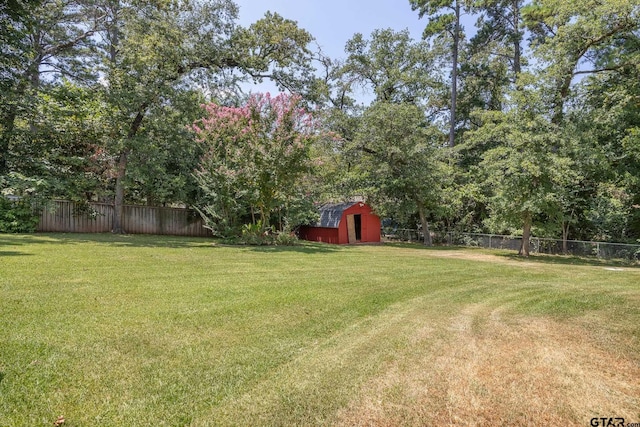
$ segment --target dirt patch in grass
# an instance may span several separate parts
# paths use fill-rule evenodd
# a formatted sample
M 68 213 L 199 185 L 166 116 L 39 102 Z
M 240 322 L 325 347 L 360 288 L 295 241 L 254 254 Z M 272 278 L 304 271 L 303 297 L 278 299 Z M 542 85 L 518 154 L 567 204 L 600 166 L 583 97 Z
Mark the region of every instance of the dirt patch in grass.
M 487 426 L 492 425 L 588 425 L 592 417 L 623 417 L 630 422 L 640 418 L 640 367 L 633 357 L 626 357 L 610 350 L 586 328 L 543 318 L 503 317 L 501 312 L 478 305 L 469 307 L 458 316 L 434 328 L 417 330 L 410 349 L 401 357 L 388 365 L 386 371 L 363 387 L 359 398 L 340 414 L 338 424 L 356 426 L 443 425 Z
M 540 263 L 525 260 L 528 258 L 518 258 L 517 260 L 503 256 L 496 255 L 484 252 L 480 250 L 467 250 L 463 251 L 457 250 L 439 250 L 425 252 L 429 257 L 461 260 L 468 261 L 477 261 L 498 264 L 507 264 L 517 266 L 521 266 L 529 268 L 536 268 L 540 267 Z
M 506 260 L 502 257 L 497 256 L 492 254 L 488 254 L 483 252 L 470 250 L 464 251 L 449 251 L 442 250 L 438 251 L 433 251 L 429 252 L 429 256 L 441 258 L 461 259 L 466 260 L 476 261 L 491 262 L 500 262 L 504 263 Z
M 528 257 L 524 257 L 518 256 L 516 251 L 505 251 L 497 252 L 497 254 L 487 253 L 487 249 L 475 248 L 467 248 L 464 250 L 452 250 L 442 249 L 426 251 L 429 257 L 465 260 L 515 265 L 531 268 L 542 267 L 542 264 L 555 264 L 560 266 L 573 265 L 580 265 L 598 267 L 608 271 L 617 272 L 621 272 L 631 270 L 637 270 L 640 264 L 625 260 L 614 260 L 602 259 L 564 255 L 532 254 Z M 493 251 L 500 251 L 494 248 Z

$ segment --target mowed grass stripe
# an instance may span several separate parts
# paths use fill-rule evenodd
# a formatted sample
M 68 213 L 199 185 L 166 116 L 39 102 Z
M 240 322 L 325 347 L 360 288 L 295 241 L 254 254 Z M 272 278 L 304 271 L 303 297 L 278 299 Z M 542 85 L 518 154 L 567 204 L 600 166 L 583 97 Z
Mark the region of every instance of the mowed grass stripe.
M 34 236 L 0 236 L 0 289 L 2 293 L 0 367 L 0 425 L 48 425 L 63 413 L 69 425 L 273 425 L 353 424 L 367 401 L 368 385 L 386 377 L 393 363 L 425 371 L 431 368 L 420 363 L 455 344 L 449 325 L 472 307 L 477 309 L 469 324 L 482 335 L 493 322 L 492 313 L 500 311 L 500 328 L 520 325 L 523 317 L 576 325 L 593 335 L 592 341 L 611 348 L 611 353 L 637 364 L 638 359 L 640 275 L 638 269 L 605 270 L 606 265 L 569 265 L 549 263 L 545 258 L 519 262 L 500 252 L 430 249 L 407 245 L 343 247 L 313 244 L 292 248 L 254 248 L 217 246 L 207 239 L 142 236 L 81 235 L 38 235 Z M 411 410 L 401 418 L 385 409 L 377 422 L 402 419 L 412 424 L 426 421 Z M 411 407 L 413 400 L 400 392 L 387 401 Z M 629 403 L 637 402 L 633 386 L 625 395 Z M 586 414 L 567 410 L 576 423 Z M 428 405 L 446 408 L 449 402 L 436 400 Z

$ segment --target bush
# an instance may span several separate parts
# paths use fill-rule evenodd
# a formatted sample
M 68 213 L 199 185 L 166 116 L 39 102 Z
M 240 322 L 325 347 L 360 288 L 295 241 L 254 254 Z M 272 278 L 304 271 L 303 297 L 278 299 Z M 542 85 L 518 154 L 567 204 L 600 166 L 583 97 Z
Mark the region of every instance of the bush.
M 298 242 L 298 238 L 292 232 L 275 232 L 270 228 L 264 229 L 260 220 L 255 224 L 245 224 L 242 228 L 242 232 L 240 236 L 226 238 L 223 241 L 228 244 L 235 244 L 259 246 L 295 246 Z
M 269 230 L 263 230 L 263 226 L 261 221 L 259 221 L 255 224 L 247 224 L 243 225 L 241 235 L 239 239 L 239 243 L 250 245 L 264 245 L 268 244 L 269 240 Z
M 39 214 L 33 209 L 30 199 L 24 198 L 17 201 L 12 201 L 0 196 L 0 232 L 5 233 L 31 233 L 35 232 L 39 221 Z
M 288 232 L 283 232 L 275 233 L 275 240 L 274 245 L 281 246 L 296 246 L 299 242 L 298 237 L 294 233 Z

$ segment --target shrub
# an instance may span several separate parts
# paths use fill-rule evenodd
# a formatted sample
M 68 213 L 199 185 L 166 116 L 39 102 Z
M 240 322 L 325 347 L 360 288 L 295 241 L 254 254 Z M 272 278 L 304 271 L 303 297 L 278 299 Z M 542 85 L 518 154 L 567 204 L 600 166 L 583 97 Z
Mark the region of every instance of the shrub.
M 299 242 L 298 237 L 294 233 L 290 232 L 283 232 L 275 233 L 275 240 L 274 244 L 280 246 L 296 246 Z
M 39 221 L 39 216 L 37 212 L 33 207 L 29 199 L 23 198 L 17 201 L 12 201 L 0 196 L 0 232 L 5 233 L 30 233 L 35 232 Z
M 288 232 L 274 232 L 272 228 L 264 229 L 261 221 L 259 221 L 255 224 L 246 224 L 242 226 L 242 232 L 240 236 L 226 238 L 222 242 L 229 244 L 235 244 L 259 246 L 293 246 L 298 243 L 298 239 L 294 233 Z

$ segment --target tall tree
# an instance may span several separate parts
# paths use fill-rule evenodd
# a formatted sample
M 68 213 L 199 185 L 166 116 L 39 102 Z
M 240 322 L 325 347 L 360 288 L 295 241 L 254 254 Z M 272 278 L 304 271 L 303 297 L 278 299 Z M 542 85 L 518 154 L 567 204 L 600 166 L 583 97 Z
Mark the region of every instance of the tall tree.
M 523 58 L 523 49 L 522 42 L 524 35 L 521 12 L 524 0 L 483 0 L 473 3 L 471 11 L 479 15 L 476 25 L 478 29 L 477 33 L 472 37 L 464 50 L 460 73 L 461 87 L 458 105 L 458 110 L 463 127 L 468 127 L 471 122 L 471 111 L 476 108 L 492 110 L 501 110 L 508 91 L 514 88 L 523 66 L 527 62 Z
M 114 232 L 123 232 L 121 219 L 125 193 L 125 181 L 130 153 L 148 142 L 145 126 L 147 116 L 153 108 L 170 102 L 195 80 L 209 79 L 223 91 L 229 72 L 236 69 L 260 78 L 258 74 L 278 67 L 286 68 L 310 40 L 310 34 L 277 15 L 269 15 L 252 27 L 260 36 L 253 39 L 251 31 L 237 31 L 234 22 L 237 12 L 237 6 L 230 0 L 219 0 L 204 2 L 179 1 L 171 2 L 156 0 L 142 3 L 111 0 L 104 2 L 104 10 L 109 20 L 104 36 L 103 51 L 105 55 L 105 95 L 110 105 L 113 127 L 110 137 L 112 144 L 111 149 L 117 160 L 115 191 L 115 205 Z
M 14 22 L 5 29 L 4 25 L 0 34 L 8 43 L 3 45 L 3 59 L 0 63 L 1 85 L 3 95 L 0 107 L 0 176 L 9 171 L 9 155 L 13 141 L 16 136 L 16 119 L 20 117 L 31 125 L 29 131 L 35 131 L 32 117 L 42 85 L 42 76 L 46 74 L 48 84 L 58 78 L 87 80 L 91 78 L 87 57 L 83 51 L 93 43 L 92 37 L 102 23 L 102 18 L 90 0 L 43 0 L 39 2 L 11 2 L 14 6 L 5 11 L 7 22 Z M 20 18 L 15 18 L 15 14 L 20 14 Z
M 34 107 L 35 112 L 31 121 L 31 127 L 17 142 L 25 142 L 12 145 L 12 177 L 23 176 L 27 178 L 36 178 L 41 184 L 35 189 L 38 197 L 63 198 L 80 203 L 105 194 L 109 163 L 104 154 L 102 139 L 106 123 L 102 112 L 104 107 L 100 98 L 96 98 L 93 90 L 72 83 L 68 81 L 64 81 L 39 94 Z M 15 185 L 17 180 L 12 179 Z
M 583 80 L 577 88 L 579 92 L 578 102 L 569 110 L 568 121 L 577 125 L 585 138 L 592 142 L 592 149 L 598 153 L 598 160 L 591 174 L 594 188 L 593 193 L 597 193 L 597 188 L 616 188 L 608 194 L 620 201 L 611 204 L 623 204 L 623 209 L 628 212 L 628 226 L 625 233 L 603 233 L 619 240 L 640 236 L 640 127 L 640 85 L 638 77 L 640 73 L 640 34 L 619 40 L 608 48 L 597 61 L 598 67 L 605 68 L 610 64 L 625 61 L 627 65 L 613 70 L 592 75 Z M 603 214 L 597 214 L 599 224 L 605 223 Z M 607 205 L 599 202 L 600 207 Z
M 533 80 L 532 76 L 528 81 L 528 87 L 524 86 L 511 94 L 512 104 L 506 112 L 487 112 L 479 113 L 484 124 L 476 130 L 467 133 L 468 144 L 487 144 L 493 147 L 484 154 L 481 166 L 485 170 L 487 179 L 486 183 L 492 190 L 492 194 L 488 202 L 493 224 L 501 224 L 522 229 L 522 243 L 520 254 L 527 257 L 530 251 L 529 242 L 533 225 L 544 216 L 552 214 L 558 208 L 557 193 L 573 165 L 572 160 L 558 152 L 557 147 L 561 145 L 558 128 L 546 116 L 546 106 L 540 93 L 531 87 Z
M 331 61 L 326 59 L 322 62 L 323 78 L 317 85 L 326 92 L 323 113 L 323 122 L 328 129 L 337 133 L 341 138 L 324 140 L 326 145 L 322 153 L 324 165 L 320 170 L 325 174 L 323 179 L 332 181 L 327 196 L 332 200 L 347 198 L 362 194 L 360 182 L 361 175 L 357 173 L 360 151 L 352 150 L 366 109 L 356 104 L 352 98 L 354 91 L 363 90 L 372 95 L 374 103 L 411 104 L 423 108 L 433 119 L 444 107 L 439 98 L 444 88 L 435 55 L 426 42 L 413 40 L 407 31 L 395 31 L 391 29 L 380 29 L 372 32 L 369 38 L 357 33 L 346 43 L 345 50 L 347 57 L 344 61 Z
M 312 54 L 308 47 L 313 38 L 308 32 L 298 27 L 297 23 L 276 13 L 267 12 L 263 18 L 252 24 L 247 28 L 237 28 L 231 41 L 233 60 L 228 62 L 227 67 L 237 69 L 246 76 L 258 83 L 266 79 L 273 81 L 280 89 L 299 94 L 305 93 L 308 84 L 313 80 L 311 62 Z
M 423 233 L 425 246 L 432 244 L 429 222 L 429 218 L 438 217 L 442 208 L 447 179 L 451 175 L 446 165 L 439 156 L 442 134 L 438 129 L 431 125 L 420 108 L 412 104 L 376 103 L 365 111 L 355 144 L 352 149 L 360 152 L 361 160 L 359 165 L 363 192 L 381 214 L 408 221 L 412 216 L 418 216 Z
M 536 0 L 523 8 L 525 22 L 532 35 L 531 44 L 537 59 L 545 65 L 550 94 L 550 99 L 553 104 L 553 122 L 560 125 L 564 117 L 565 105 L 571 93 L 571 86 L 577 76 L 606 72 L 622 68 L 628 65 L 628 56 L 620 57 L 601 67 L 596 60 L 601 57 L 599 53 L 621 40 L 630 37 L 640 28 L 640 5 L 637 0 L 590 0 L 578 2 L 568 2 L 561 0 Z
M 470 50 L 488 50 L 490 55 L 500 57 L 508 63 L 510 71 L 511 80 L 514 84 L 522 69 L 523 63 L 522 59 L 524 31 L 522 23 L 522 9 L 524 5 L 524 0 L 481 0 L 474 3 L 472 11 L 480 14 L 477 25 L 478 31 L 470 41 Z
M 272 98 L 268 93 L 264 95 L 252 95 L 244 107 L 226 107 L 211 103 L 205 106 L 206 116 L 194 124 L 193 128 L 204 147 L 204 152 L 197 173 L 198 181 L 204 193 L 203 202 L 199 208 L 209 227 L 217 234 L 226 235 L 236 233 L 244 218 L 251 218 L 251 222 L 265 231 L 272 225 L 274 216 L 280 217 L 275 225 L 281 230 L 285 221 L 281 221 L 282 217 L 291 220 L 295 210 L 291 207 L 302 205 L 305 200 L 301 180 L 310 169 L 310 148 L 318 135 L 312 116 L 301 107 L 301 97 L 282 94 Z
M 486 171 L 478 166 L 487 151 L 503 143 L 499 140 L 486 140 L 481 144 L 465 144 L 467 138 L 461 133 L 482 126 L 482 120 L 478 121 L 477 111 L 503 111 L 509 102 L 509 92 L 515 89 L 519 76 L 527 62 L 523 54 L 523 43 L 524 31 L 521 21 L 523 0 L 478 0 L 470 3 L 470 12 L 477 17 L 477 31 L 462 50 L 460 65 L 460 85 L 457 110 L 458 118 L 459 148 L 456 175 L 456 189 L 453 206 L 458 207 L 450 225 L 465 231 L 484 228 L 482 224 L 488 215 L 486 202 L 492 190 L 479 184 L 485 180 Z
M 149 109 L 145 122 L 143 143 L 137 145 L 130 155 L 128 161 L 128 168 L 125 183 L 127 190 L 127 200 L 134 203 L 155 206 L 165 206 L 173 204 L 194 206 L 199 192 L 193 173 L 202 154 L 202 146 L 196 142 L 194 135 L 184 123 L 192 123 L 203 115 L 200 107 L 205 101 L 201 92 L 194 90 L 185 90 L 176 93 L 172 98 L 170 103 L 156 104 Z
M 350 142 L 354 141 L 361 116 L 364 107 L 356 101 L 354 94 L 361 82 L 360 76 L 349 72 L 344 60 L 338 60 L 330 58 L 319 49 L 314 56 L 314 64 L 316 68 L 315 76 L 309 83 L 306 90 L 302 95 L 305 102 L 314 111 L 314 115 L 324 130 L 326 137 L 320 138 L 312 148 L 314 160 L 316 164 L 312 178 L 315 183 L 312 187 L 317 191 L 316 200 L 330 201 L 349 200 L 355 196 L 355 188 L 350 177 L 350 172 L 356 159 L 344 155 L 346 147 Z
M 428 101 L 433 102 L 433 92 L 440 88 L 441 84 L 436 73 L 436 66 L 435 56 L 426 42 L 412 40 L 407 30 L 397 32 L 391 29 L 373 30 L 369 41 L 360 34 L 355 34 L 346 44 L 345 51 L 348 55 L 341 72 L 353 82 L 373 92 L 376 102 L 401 103 L 411 103 L 425 106 Z
M 417 10 L 420 18 L 426 17 L 429 21 L 423 33 L 423 38 L 438 38 L 446 43 L 450 46 L 451 72 L 451 91 L 450 114 L 449 146 L 453 147 L 455 142 L 457 118 L 456 111 L 457 107 L 458 85 L 458 76 L 459 70 L 458 66 L 460 49 L 463 38 L 461 23 L 461 19 L 464 9 L 463 0 L 409 0 L 413 10 Z

